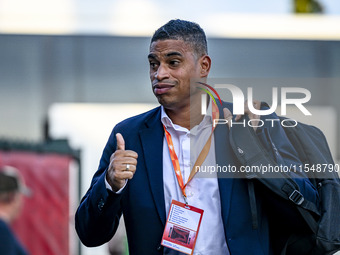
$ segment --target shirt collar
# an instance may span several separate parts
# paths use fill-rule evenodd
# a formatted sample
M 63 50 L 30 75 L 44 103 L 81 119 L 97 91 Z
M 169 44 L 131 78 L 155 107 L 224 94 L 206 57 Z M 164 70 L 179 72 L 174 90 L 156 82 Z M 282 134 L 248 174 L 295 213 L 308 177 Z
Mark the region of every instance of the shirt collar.
M 161 121 L 163 125 L 164 125 L 166 129 L 171 128 L 175 130 L 175 131 L 179 131 L 186 132 L 186 133 L 190 132 L 189 130 L 185 128 L 175 124 L 172 121 L 168 116 L 165 111 L 164 107 L 162 105 L 161 107 Z
M 200 124 L 193 127 L 190 131 L 186 128 L 180 126 L 173 123 L 171 119 L 167 115 L 163 106 L 161 106 L 161 121 L 163 125 L 164 125 L 166 129 L 171 128 L 175 130 L 176 131 L 180 131 L 188 133 L 190 133 L 193 135 L 195 135 L 203 129 L 208 127 L 212 127 L 212 106 L 211 101 L 213 100 L 210 100 L 207 110 L 207 114 L 204 117 Z

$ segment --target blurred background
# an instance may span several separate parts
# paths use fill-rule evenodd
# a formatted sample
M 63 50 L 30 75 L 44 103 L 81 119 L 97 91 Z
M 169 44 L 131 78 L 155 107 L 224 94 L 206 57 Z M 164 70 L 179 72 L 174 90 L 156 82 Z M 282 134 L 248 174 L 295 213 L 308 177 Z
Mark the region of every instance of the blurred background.
M 336 0 L 245 0 L 241 1 L 233 0 L 180 0 L 167 1 L 145 0 L 43 0 L 0 0 L 0 164 L 13 164 L 26 176 L 28 186 L 34 186 L 35 196 L 27 199 L 22 218 L 14 227 L 20 239 L 33 254 L 98 255 L 110 254 L 108 244 L 97 248 L 86 248 L 80 245 L 74 230 L 74 215 L 80 197 L 84 195 L 96 170 L 103 148 L 114 125 L 121 120 L 156 106 L 157 102 L 152 93 L 148 75 L 147 55 L 151 36 L 156 29 L 171 19 L 178 18 L 194 21 L 200 24 L 208 36 L 208 47 L 213 63 L 210 75 L 212 83 L 226 80 L 244 88 L 254 86 L 254 97 L 260 100 L 271 102 L 271 87 L 304 87 L 311 91 L 312 97 L 307 106 L 314 116 L 300 119 L 319 127 L 325 132 L 335 159 L 340 159 L 339 150 L 340 138 L 337 134 L 339 125 L 340 95 L 340 2 Z M 126 254 L 126 240 L 123 234 L 118 240 L 119 249 L 111 254 Z M 292 109 L 290 117 L 296 115 Z

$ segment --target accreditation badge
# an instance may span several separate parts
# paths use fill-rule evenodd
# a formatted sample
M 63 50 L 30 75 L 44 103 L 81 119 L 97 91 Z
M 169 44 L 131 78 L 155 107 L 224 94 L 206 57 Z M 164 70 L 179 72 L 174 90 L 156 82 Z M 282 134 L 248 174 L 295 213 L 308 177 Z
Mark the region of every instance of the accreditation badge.
M 164 246 L 181 252 L 187 254 L 193 254 L 194 249 L 202 218 L 204 210 L 195 207 L 173 200 L 172 201 L 169 212 L 161 243 Z

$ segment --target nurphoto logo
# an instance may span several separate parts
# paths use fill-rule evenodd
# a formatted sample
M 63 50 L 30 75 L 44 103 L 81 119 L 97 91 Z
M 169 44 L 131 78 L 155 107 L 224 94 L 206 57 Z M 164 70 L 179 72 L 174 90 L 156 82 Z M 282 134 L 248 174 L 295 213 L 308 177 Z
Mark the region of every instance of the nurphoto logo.
M 213 87 L 203 82 L 198 83 L 204 87 L 197 87 L 206 92 L 201 95 L 201 112 L 204 116 L 207 112 L 207 108 L 206 108 L 208 101 L 208 94 L 215 104 L 217 104 L 215 97 L 216 97 L 221 105 L 223 104 L 220 96 L 215 89 L 227 89 L 232 94 L 233 112 L 234 115 L 245 115 L 245 96 L 240 88 L 232 84 L 217 84 Z M 287 105 L 293 105 L 299 109 L 305 116 L 312 115 L 303 104 L 307 103 L 311 98 L 311 94 L 308 89 L 297 87 L 281 87 L 280 92 L 281 103 L 280 101 L 281 111 L 280 113 L 283 117 L 287 115 Z M 277 87 L 272 87 L 272 105 L 263 109 L 256 109 L 253 104 L 253 87 L 247 87 L 247 105 L 251 113 L 261 116 L 265 115 L 269 115 L 275 112 L 278 106 L 278 101 L 279 91 Z M 244 118 L 242 122 L 237 122 L 230 120 L 232 125 L 238 124 L 247 125 L 253 127 L 259 127 L 263 126 L 265 121 L 270 122 L 272 126 L 278 122 L 285 127 L 294 127 L 297 125 L 297 121 L 292 119 L 286 119 L 281 121 L 278 119 L 251 119 L 246 122 Z M 214 119 L 213 122 L 214 127 L 220 124 L 227 124 L 228 120 L 220 118 L 222 119 Z M 288 98 L 288 94 L 292 93 L 301 95 L 297 98 Z M 253 122 L 258 124 L 254 125 L 253 126 Z

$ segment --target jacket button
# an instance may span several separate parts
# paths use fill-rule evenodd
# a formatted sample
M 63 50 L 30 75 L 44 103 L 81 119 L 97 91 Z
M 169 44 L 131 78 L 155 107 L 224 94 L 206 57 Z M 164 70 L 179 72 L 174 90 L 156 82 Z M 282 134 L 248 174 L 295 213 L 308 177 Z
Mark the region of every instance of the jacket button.
M 163 247 L 160 245 L 159 246 L 157 249 L 157 251 L 161 251 Z
M 98 204 L 98 208 L 101 212 L 103 208 L 105 204 L 105 203 L 103 199 L 101 199 Z

